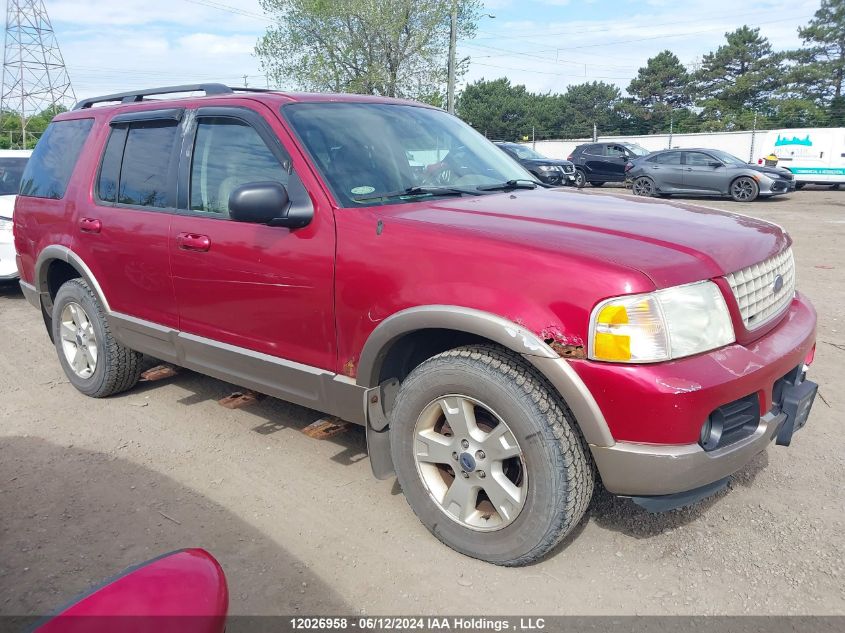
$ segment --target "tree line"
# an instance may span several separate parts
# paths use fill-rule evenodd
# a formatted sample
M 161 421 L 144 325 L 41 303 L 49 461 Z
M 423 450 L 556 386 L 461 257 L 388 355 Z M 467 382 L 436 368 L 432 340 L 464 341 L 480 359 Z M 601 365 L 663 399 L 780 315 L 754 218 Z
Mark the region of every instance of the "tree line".
M 697 68 L 689 71 L 672 51 L 666 49 L 648 60 L 627 87 L 627 97 L 616 85 L 597 81 L 568 86 L 563 93 L 533 93 L 507 79 L 481 80 L 467 85 L 459 97 L 456 113 L 490 138 L 512 140 L 589 137 L 595 128 L 602 135 L 630 135 L 675 132 L 702 132 L 792 127 L 845 126 L 845 0 L 824 0 L 808 24 L 797 29 L 803 45 L 799 50 L 775 51 L 767 38 L 761 36 L 759 29 L 744 26 L 725 34 L 725 43 L 705 55 Z

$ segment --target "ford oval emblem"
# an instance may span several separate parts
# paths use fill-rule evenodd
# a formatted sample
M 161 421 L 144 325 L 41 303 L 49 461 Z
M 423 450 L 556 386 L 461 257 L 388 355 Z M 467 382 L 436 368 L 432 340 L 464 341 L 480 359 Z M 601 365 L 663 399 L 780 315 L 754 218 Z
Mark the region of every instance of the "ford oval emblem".
M 778 274 L 775 278 L 772 288 L 773 290 L 773 294 L 778 294 L 783 288 L 784 280 L 782 275 Z

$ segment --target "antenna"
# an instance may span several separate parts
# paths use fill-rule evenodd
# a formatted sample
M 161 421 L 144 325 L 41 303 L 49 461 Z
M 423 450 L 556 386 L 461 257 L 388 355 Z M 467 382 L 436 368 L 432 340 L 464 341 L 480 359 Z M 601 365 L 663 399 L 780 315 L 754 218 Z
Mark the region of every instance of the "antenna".
M 43 0 L 7 0 L 7 9 L 0 117 L 20 115 L 20 147 L 27 148 L 28 122 L 32 116 L 45 112 L 54 115 L 58 106 L 71 107 L 76 100 L 62 55 Z

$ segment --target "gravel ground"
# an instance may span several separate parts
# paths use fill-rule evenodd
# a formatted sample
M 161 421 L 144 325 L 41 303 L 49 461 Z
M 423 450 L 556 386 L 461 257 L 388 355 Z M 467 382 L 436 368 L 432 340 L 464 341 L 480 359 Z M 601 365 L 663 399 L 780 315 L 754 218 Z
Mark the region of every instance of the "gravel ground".
M 811 376 L 822 385 L 810 422 L 788 448 L 772 447 L 734 477 L 728 491 L 691 508 L 652 516 L 627 501 L 599 492 L 587 516 L 560 548 L 542 562 L 522 569 L 497 568 L 459 555 L 439 543 L 417 522 L 393 480 L 375 481 L 371 476 L 362 433 L 357 429 L 321 442 L 299 432 L 320 415 L 270 398 L 233 412 L 215 402 L 235 390 L 231 385 L 189 372 L 106 400 L 91 400 L 74 391 L 63 375 L 39 317 L 13 286 L 0 289 L 0 614 L 43 614 L 94 583 L 130 565 L 176 548 L 201 545 L 217 556 L 229 577 L 232 614 L 401 613 L 454 614 L 845 614 L 843 583 L 845 455 L 840 413 L 845 406 L 845 383 L 838 372 L 845 358 L 845 323 L 838 309 L 845 305 L 845 191 L 809 190 L 752 205 L 710 200 L 704 204 L 757 216 L 783 225 L 794 237 L 800 288 L 813 299 L 819 313 L 818 351 Z M 589 195 L 620 193 L 620 189 L 591 190 Z

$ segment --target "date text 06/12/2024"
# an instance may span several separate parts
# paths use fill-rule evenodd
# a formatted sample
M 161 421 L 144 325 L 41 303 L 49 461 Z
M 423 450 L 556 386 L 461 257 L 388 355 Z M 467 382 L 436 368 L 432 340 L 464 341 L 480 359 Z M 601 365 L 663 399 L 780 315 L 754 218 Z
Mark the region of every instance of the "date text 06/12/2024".
M 545 619 L 533 617 L 508 618 L 464 617 L 409 617 L 363 617 L 357 618 L 323 617 L 319 618 L 299 617 L 291 618 L 290 623 L 293 630 L 347 630 L 352 629 L 385 631 L 390 630 L 400 631 L 405 630 L 450 630 L 474 632 L 479 631 L 537 631 L 545 629 Z

